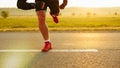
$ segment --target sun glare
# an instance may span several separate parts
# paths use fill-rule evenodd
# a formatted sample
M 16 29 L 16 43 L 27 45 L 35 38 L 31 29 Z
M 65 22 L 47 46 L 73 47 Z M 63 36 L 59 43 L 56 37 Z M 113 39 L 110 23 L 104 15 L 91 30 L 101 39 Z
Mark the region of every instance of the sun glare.
M 73 7 L 120 7 L 120 3 L 119 5 L 120 1 L 120 0 L 102 0 L 104 1 L 98 0 L 67 0 L 69 1 L 68 6 Z
M 68 0 L 68 4 L 67 7 L 120 7 L 120 0 L 101 0 L 103 1 L 99 0 Z M 1 0 L 0 5 L 0 7 L 17 7 L 16 4 L 17 0 Z M 33 2 L 36 0 L 27 0 L 27 2 Z M 61 4 L 63 0 L 58 0 L 60 1 L 60 5 Z
M 21 62 L 22 64 L 22 59 L 21 61 L 22 57 L 20 55 L 12 54 L 10 56 L 9 54 L 6 58 L 5 56 L 5 60 L 3 64 L 3 68 L 16 68 L 20 67 Z

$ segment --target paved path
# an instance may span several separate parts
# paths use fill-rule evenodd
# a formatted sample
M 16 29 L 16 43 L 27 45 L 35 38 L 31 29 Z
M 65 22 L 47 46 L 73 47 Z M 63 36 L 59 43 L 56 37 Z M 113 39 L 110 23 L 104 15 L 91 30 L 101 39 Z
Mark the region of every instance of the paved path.
M 111 32 L 113 33 L 106 32 L 102 33 L 98 32 L 100 33 L 78 33 L 66 32 L 62 33 L 56 32 L 51 32 L 50 36 L 53 43 L 53 50 L 47 53 L 44 53 L 40 52 L 40 50 L 43 46 L 43 41 L 41 36 L 39 32 L 28 32 L 24 33 L 16 32 L 18 33 L 10 32 L 6 33 L 6 32 L 4 33 L 0 33 L 0 68 L 120 68 L 120 35 L 119 31 L 118 33 Z

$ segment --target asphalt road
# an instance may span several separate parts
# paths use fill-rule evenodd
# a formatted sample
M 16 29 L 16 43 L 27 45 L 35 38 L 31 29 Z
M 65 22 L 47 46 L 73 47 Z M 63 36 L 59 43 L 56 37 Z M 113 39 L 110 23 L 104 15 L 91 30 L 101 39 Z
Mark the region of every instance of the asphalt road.
M 41 34 L 38 32 L 1 32 L 0 35 L 0 68 L 120 68 L 120 33 L 118 32 L 91 32 L 93 33 L 85 32 L 51 32 L 50 35 L 53 46 L 53 50 L 52 50 L 49 52 L 45 53 L 38 51 L 25 52 L 31 50 L 40 50 L 43 46 L 43 40 Z M 16 50 L 20 50 L 20 52 L 15 51 Z M 12 52 L 10 52 L 8 51 L 13 50 Z M 26 50 L 26 51 L 24 51 L 22 50 Z M 90 49 L 92 50 L 89 50 Z M 2 51 L 3 50 L 5 51 Z

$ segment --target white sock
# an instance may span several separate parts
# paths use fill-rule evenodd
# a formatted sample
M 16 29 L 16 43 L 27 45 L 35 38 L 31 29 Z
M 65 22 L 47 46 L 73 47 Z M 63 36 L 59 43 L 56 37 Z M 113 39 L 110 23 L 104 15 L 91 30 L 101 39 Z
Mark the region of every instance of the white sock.
M 56 17 L 58 15 L 53 15 L 51 16 Z
M 45 40 L 45 42 L 50 42 L 49 38 L 48 40 Z

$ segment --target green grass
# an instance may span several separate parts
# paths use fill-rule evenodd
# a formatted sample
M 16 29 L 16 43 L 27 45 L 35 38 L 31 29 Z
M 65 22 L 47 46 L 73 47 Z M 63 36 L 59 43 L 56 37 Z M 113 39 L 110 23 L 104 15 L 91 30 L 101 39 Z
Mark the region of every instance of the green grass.
M 62 17 L 61 15 L 59 18 L 59 24 L 55 24 L 52 19 L 52 18 L 48 16 L 46 20 L 47 23 L 49 28 L 56 29 L 54 28 L 58 29 L 56 28 L 60 29 L 59 28 L 65 29 L 63 28 L 72 28 L 70 29 L 75 28 L 76 28 L 88 27 L 86 28 L 90 27 L 88 28 L 93 27 L 95 28 L 100 27 L 120 27 L 120 17 L 84 17 L 72 16 L 74 17 L 70 16 L 72 17 L 64 16 Z M 38 24 L 37 17 L 35 16 L 13 16 L 11 17 L 10 17 L 6 19 L 0 18 L 0 29 L 4 29 L 15 28 L 13 29 L 18 28 L 38 28 Z
M 120 17 L 115 18 L 109 17 L 105 17 L 93 18 L 95 17 L 91 18 L 86 18 L 72 17 L 60 17 L 59 16 L 60 20 L 59 24 L 55 24 L 52 19 L 48 17 L 46 23 L 47 21 L 48 26 L 51 27 L 113 27 L 120 26 Z M 25 27 L 23 28 L 34 27 L 38 27 L 38 23 L 36 22 L 38 22 L 36 17 L 11 17 L 13 18 L 3 19 L 0 18 L 0 28 L 22 28 Z
M 75 27 L 119 27 L 120 25 L 120 17 L 113 17 L 115 18 L 109 17 L 90 17 L 92 18 L 89 17 L 85 18 L 87 17 L 84 18 L 80 17 L 82 18 L 78 17 L 60 17 L 60 23 L 56 25 L 48 19 L 48 21 L 51 23 L 48 23 L 49 27 L 72 27 L 70 28 Z
M 17 16 L 15 17 L 11 17 L 6 19 L 0 18 L 0 28 L 26 28 L 33 27 L 37 27 L 37 19 L 34 17 L 29 18 L 31 17 L 21 17 Z
M 116 29 L 114 28 L 118 27 L 116 28 L 120 30 L 120 16 L 119 11 L 120 13 L 120 7 L 104 8 L 86 8 L 82 7 L 80 8 L 70 7 L 72 8 L 67 8 L 63 10 L 60 11 L 62 12 L 60 12 L 62 16 L 59 16 L 59 24 L 55 24 L 49 14 L 49 9 L 47 12 L 47 17 L 46 21 L 48 25 L 49 29 L 56 30 L 78 30 L 84 28 L 88 29 L 88 30 L 92 28 L 96 29 L 98 28 L 105 29 L 106 27 L 110 27 L 110 29 Z M 15 8 L 1 8 L 0 12 L 4 10 L 9 11 L 10 16 L 6 19 L 3 19 L 0 15 L 0 30 L 20 30 L 18 29 L 25 30 L 23 29 L 29 30 L 34 29 L 32 30 L 38 29 L 38 22 L 35 10 L 30 10 L 26 11 Z M 89 13 L 90 11 L 91 15 L 87 16 L 88 11 Z M 118 14 L 116 15 L 113 13 L 117 12 Z M 76 15 L 72 16 L 73 12 Z M 93 13 L 96 13 L 96 15 L 93 15 Z

